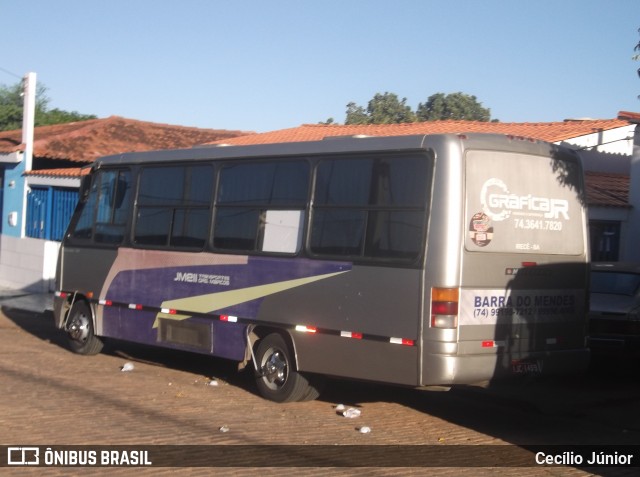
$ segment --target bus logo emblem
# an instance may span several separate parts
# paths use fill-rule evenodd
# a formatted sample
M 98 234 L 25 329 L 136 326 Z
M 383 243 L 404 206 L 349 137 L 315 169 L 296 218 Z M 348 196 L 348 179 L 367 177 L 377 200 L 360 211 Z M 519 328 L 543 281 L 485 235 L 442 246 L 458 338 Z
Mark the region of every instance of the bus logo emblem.
M 508 219 L 514 211 L 516 215 L 530 214 L 544 217 L 546 219 L 558 219 L 562 215 L 565 220 L 569 220 L 569 213 L 568 215 L 569 204 L 567 200 L 542 197 L 537 197 L 530 194 L 521 196 L 509 192 L 507 185 L 501 179 L 495 178 L 486 180 L 482 187 L 480 200 L 484 213 L 490 218 L 496 221 L 502 221 Z

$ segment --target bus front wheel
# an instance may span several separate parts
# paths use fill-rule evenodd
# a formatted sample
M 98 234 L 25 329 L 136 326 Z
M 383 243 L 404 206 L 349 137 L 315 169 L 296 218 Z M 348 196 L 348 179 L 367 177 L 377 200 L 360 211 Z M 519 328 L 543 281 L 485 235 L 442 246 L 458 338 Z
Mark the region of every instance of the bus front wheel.
M 256 382 L 259 393 L 265 398 L 277 402 L 290 402 L 311 400 L 317 398 L 319 394 L 318 387 L 305 376 L 296 371 L 291 350 L 283 336 L 277 333 L 272 333 L 261 339 L 258 344 L 255 356 L 257 364 Z
M 94 333 L 93 321 L 91 311 L 88 304 L 83 301 L 77 301 L 72 306 L 69 312 L 65 329 L 67 334 L 68 344 L 71 350 L 76 353 L 86 355 L 94 355 L 99 353 L 102 349 L 103 343 Z

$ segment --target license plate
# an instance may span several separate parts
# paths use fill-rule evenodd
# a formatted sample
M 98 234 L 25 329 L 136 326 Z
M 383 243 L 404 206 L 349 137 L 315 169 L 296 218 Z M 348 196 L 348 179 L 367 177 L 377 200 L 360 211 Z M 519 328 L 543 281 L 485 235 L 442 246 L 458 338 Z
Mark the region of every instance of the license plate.
M 543 364 L 541 360 L 512 360 L 512 369 L 513 373 L 518 374 L 541 374 L 542 372 Z

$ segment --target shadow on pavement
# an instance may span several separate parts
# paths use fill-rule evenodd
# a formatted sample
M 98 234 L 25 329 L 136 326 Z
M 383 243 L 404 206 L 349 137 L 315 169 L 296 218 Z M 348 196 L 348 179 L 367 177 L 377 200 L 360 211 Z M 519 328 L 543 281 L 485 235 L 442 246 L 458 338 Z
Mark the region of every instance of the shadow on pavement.
M 102 353 L 113 356 L 117 356 L 127 360 L 208 376 L 214 374 L 218 377 L 233 384 L 237 381 L 242 387 L 242 382 L 247 380 L 237 372 L 237 364 L 231 361 L 199 354 L 182 351 L 166 349 L 140 344 L 105 338 Z M 65 333 L 55 327 L 52 311 L 38 312 L 6 306 L 2 306 L 2 313 L 10 320 L 25 331 L 43 341 L 57 345 L 66 351 L 72 353 L 67 344 Z
M 329 379 L 320 401 L 365 407 L 367 403 L 382 402 L 395 403 L 502 440 L 524 446 L 531 444 L 618 445 L 640 443 L 640 373 L 636 362 L 622 363 L 603 358 L 596 361 L 587 375 L 560 379 L 527 379 L 515 382 L 493 384 L 487 388 L 464 386 L 445 392 L 426 391 L 376 384 L 334 379 Z M 256 394 L 251 368 L 240 373 L 235 362 L 192 353 L 159 348 L 107 339 L 103 353 L 130 360 L 220 379 L 249 392 Z M 21 328 L 39 339 L 67 349 L 65 335 L 54 326 L 51 312 L 40 313 L 5 306 L 1 309 L 5 316 Z

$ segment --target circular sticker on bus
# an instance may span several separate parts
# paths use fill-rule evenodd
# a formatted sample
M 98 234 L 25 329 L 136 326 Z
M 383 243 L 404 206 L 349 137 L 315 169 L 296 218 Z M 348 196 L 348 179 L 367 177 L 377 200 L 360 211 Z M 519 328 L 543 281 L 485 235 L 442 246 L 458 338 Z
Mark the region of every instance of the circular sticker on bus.
M 474 214 L 470 222 L 469 231 L 469 235 L 474 244 L 480 247 L 484 247 L 490 243 L 493 237 L 493 228 L 491 220 L 484 212 L 480 212 L 475 214 Z

